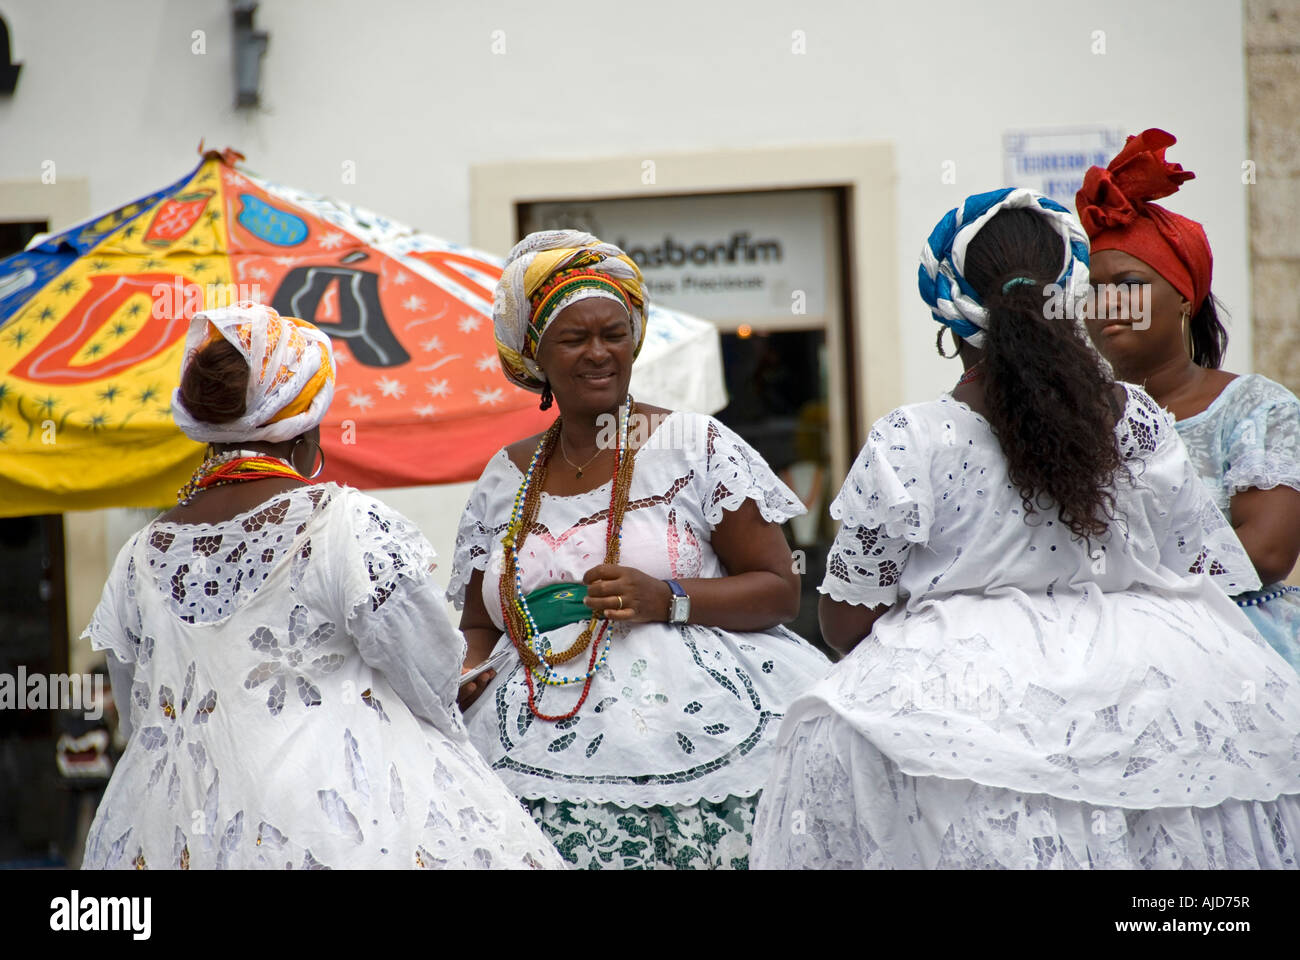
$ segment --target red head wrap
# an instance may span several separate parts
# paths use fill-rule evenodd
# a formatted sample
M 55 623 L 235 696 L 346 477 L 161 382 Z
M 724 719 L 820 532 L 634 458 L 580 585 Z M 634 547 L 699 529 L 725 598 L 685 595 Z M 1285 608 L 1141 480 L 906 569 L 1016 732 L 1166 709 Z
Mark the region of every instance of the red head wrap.
M 1212 254 L 1202 224 L 1167 210 L 1151 201 L 1171 195 L 1195 174 L 1165 160 L 1165 150 L 1177 141 L 1171 134 L 1153 127 L 1136 136 L 1128 136 L 1125 146 L 1105 170 L 1095 165 L 1088 170 L 1075 200 L 1080 219 L 1090 239 L 1093 253 L 1112 248 L 1130 254 L 1152 267 L 1192 304 L 1192 313 L 1198 311 L 1209 294 L 1212 274 Z

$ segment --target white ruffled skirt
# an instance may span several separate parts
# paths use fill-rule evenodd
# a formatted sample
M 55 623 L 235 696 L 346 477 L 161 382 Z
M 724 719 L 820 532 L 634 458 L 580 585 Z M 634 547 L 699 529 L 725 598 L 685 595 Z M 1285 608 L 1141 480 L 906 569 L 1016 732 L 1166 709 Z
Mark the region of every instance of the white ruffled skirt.
M 1300 839 L 1300 678 L 1252 629 L 1226 597 L 1168 596 L 1145 590 L 1108 594 L 1093 590 L 1044 598 L 1018 592 L 978 598 L 961 595 L 888 614 L 850 655 L 787 710 L 755 822 L 752 863 L 755 868 L 1297 868 Z
M 932 776 L 910 777 L 839 716 L 828 714 L 799 722 L 786 738 L 756 818 L 751 865 L 756 869 L 1297 869 L 1300 832 L 1300 797 L 1291 794 L 1272 801 L 1227 800 L 1211 808 L 1175 807 L 1140 810 L 1070 801 L 1048 795 Z

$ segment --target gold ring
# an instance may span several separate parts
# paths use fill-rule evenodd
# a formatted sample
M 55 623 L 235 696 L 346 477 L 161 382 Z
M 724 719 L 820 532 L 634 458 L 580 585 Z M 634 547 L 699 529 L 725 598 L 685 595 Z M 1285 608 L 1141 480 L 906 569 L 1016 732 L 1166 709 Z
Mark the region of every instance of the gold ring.
M 623 603 L 621 595 L 618 595 L 618 601 L 619 601 L 617 609 L 622 609 L 623 607 Z

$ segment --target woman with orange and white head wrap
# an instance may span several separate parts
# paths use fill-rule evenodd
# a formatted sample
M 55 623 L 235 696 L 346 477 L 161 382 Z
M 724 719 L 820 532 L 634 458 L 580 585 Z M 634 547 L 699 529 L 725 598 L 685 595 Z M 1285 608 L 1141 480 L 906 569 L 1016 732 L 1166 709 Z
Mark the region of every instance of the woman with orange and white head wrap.
M 820 653 L 781 625 L 797 614 L 800 583 L 780 524 L 805 509 L 751 446 L 714 418 L 633 402 L 628 393 L 632 367 L 643 339 L 647 297 L 640 270 L 624 252 L 583 232 L 554 231 L 528 236 L 511 253 L 495 295 L 494 322 L 503 371 L 510 381 L 554 399 L 562 414 L 544 434 L 508 445 L 489 461 L 462 516 L 448 597 L 461 607 L 471 666 L 483 663 L 500 671 L 468 682 L 463 702 L 472 739 L 572 864 L 596 868 L 733 868 L 747 866 L 754 809 L 766 773 L 774 722 L 791 698 L 830 666 Z
M 433 549 L 406 519 L 369 496 L 333 483 L 310 484 L 321 422 L 332 398 L 334 367 L 329 338 L 313 326 L 255 303 L 198 314 L 189 330 L 180 386 L 173 397 L 174 418 L 188 436 L 213 446 L 174 510 L 155 520 L 122 548 L 86 635 L 95 649 L 105 650 L 128 744 L 103 797 L 86 843 L 86 868 L 561 867 L 557 854 L 469 743 L 454 700 L 465 644 L 452 627 L 432 579 Z

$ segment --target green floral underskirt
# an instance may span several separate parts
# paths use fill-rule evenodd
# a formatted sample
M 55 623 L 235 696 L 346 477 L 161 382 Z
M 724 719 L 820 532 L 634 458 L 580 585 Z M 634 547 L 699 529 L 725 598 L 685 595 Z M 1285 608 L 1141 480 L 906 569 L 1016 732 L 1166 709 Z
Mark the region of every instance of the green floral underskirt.
M 628 807 L 579 801 L 523 800 L 524 806 L 567 862 L 581 869 L 748 869 L 755 810 L 760 795 L 746 798 L 731 796 L 718 803 L 704 801 L 694 805 Z

